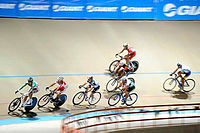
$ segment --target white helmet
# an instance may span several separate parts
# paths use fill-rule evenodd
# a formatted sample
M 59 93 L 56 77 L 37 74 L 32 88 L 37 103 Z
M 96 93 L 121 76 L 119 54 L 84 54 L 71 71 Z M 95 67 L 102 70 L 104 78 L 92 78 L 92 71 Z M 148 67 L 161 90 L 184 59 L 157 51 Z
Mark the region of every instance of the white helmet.
M 128 47 L 128 43 L 126 41 L 123 45 L 124 48 L 127 48 Z
M 60 76 L 56 79 L 59 81 L 63 81 L 64 77 Z

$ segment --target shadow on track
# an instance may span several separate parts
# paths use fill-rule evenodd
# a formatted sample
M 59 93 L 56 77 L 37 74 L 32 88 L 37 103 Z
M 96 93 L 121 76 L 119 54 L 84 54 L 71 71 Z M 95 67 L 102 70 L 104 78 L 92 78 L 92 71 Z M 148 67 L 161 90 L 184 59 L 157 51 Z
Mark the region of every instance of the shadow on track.
M 8 116 L 9 115 L 13 117 L 17 117 L 24 118 L 32 118 L 37 116 L 37 113 L 29 111 L 30 112 L 26 112 L 22 110 L 19 112 L 8 112 Z M 31 120 L 32 120 L 33 119 L 31 119 Z
M 69 110 L 64 108 L 58 107 L 38 107 L 38 110 L 44 113 L 52 113 L 63 114 L 67 114 L 65 113 L 70 111 Z

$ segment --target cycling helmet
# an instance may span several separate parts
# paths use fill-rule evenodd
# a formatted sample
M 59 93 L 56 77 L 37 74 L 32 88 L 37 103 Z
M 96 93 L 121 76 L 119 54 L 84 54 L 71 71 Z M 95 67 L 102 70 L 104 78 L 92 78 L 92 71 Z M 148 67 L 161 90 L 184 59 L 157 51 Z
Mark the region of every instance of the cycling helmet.
M 123 44 L 123 47 L 126 48 L 128 47 L 128 43 L 127 42 Z
M 33 78 L 31 77 L 29 77 L 28 82 L 32 82 L 31 83 L 33 82 Z
M 56 79 L 59 81 L 63 81 L 64 77 L 60 76 Z
M 183 65 L 179 62 L 177 64 L 178 67 Z
M 88 80 L 93 80 L 93 76 L 89 76 L 91 77 L 88 77 Z
M 122 77 L 121 79 L 122 83 L 123 83 L 127 82 L 127 78 L 126 77 Z

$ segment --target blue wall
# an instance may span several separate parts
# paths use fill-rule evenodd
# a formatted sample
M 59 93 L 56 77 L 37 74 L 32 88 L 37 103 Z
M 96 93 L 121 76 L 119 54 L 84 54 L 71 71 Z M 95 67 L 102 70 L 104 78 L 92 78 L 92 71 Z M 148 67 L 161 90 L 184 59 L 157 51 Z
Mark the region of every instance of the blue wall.
M 57 19 L 55 18 L 72 19 L 141 19 L 164 20 L 200 20 L 200 0 L 141 0 L 143 1 L 137 0 L 0 0 L 0 17 L 8 17 L 31 18 L 50 18 Z

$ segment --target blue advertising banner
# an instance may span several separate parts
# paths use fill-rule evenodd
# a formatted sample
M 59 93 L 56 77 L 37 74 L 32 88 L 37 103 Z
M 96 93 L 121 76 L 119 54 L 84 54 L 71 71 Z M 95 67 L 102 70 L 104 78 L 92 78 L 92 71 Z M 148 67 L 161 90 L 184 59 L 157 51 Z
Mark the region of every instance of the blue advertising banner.
M 119 6 L 120 6 L 118 1 L 120 0 L 87 0 L 86 11 L 86 18 L 89 19 L 119 19 Z
M 154 19 L 154 0 L 142 0 L 142 2 L 139 0 L 121 0 L 120 4 L 121 6 L 119 12 L 120 10 L 120 16 L 118 16 L 122 19 Z
M 20 17 L 37 18 L 50 18 L 51 6 L 51 4 L 49 0 L 19 0 L 18 7 L 18 16 Z
M 200 20 L 200 0 L 159 0 L 157 4 L 156 5 L 157 9 L 156 16 L 156 20 Z
M 0 16 L 7 17 L 17 17 L 16 10 L 17 12 L 17 5 L 18 1 L 16 0 L 8 0 L 10 1 L 6 0 L 0 0 Z
M 85 18 L 85 10 L 86 0 L 52 0 L 52 6 L 51 17 L 54 18 L 64 18 L 77 19 L 81 19 Z

